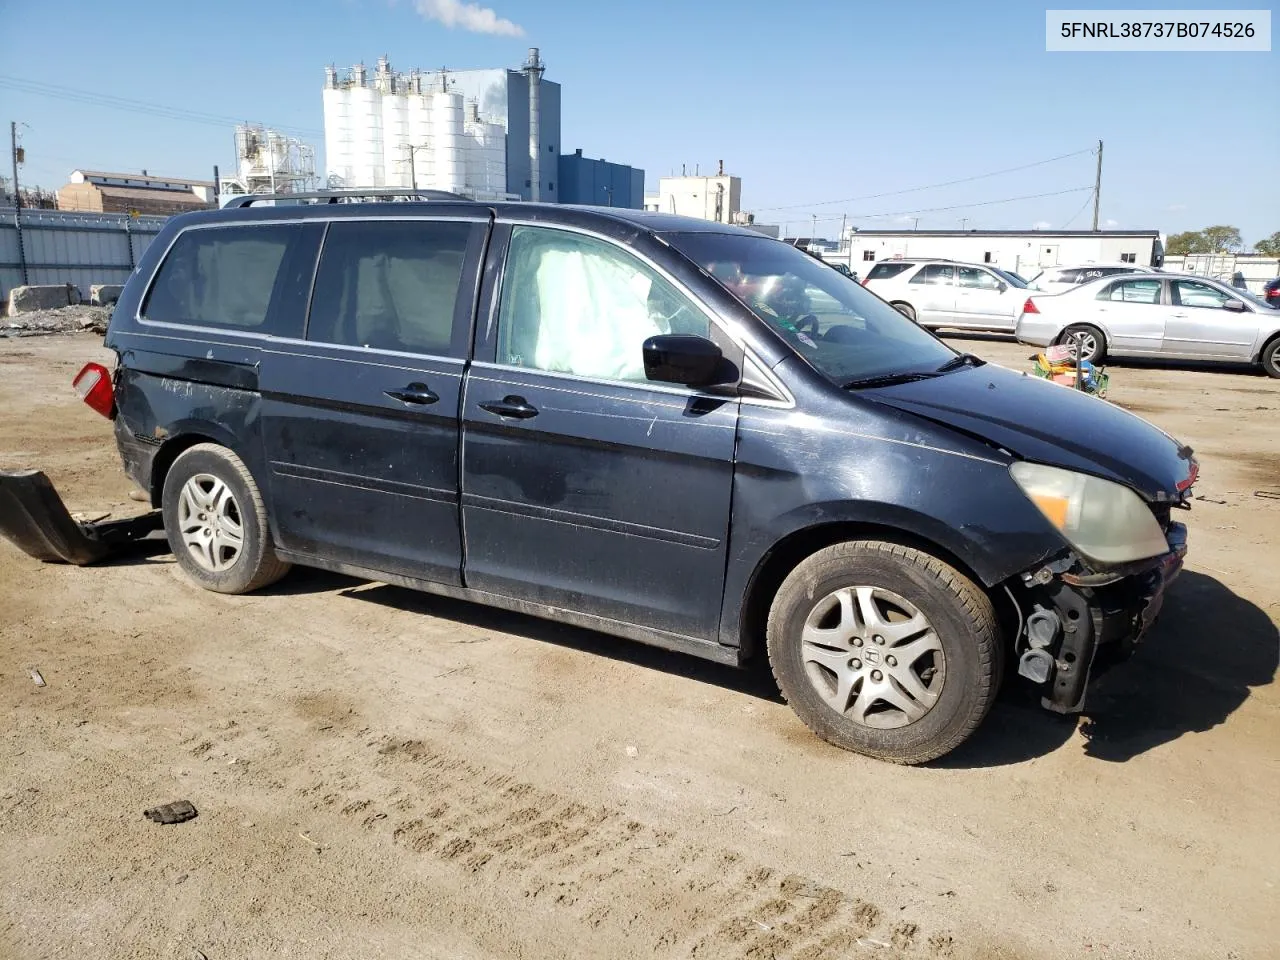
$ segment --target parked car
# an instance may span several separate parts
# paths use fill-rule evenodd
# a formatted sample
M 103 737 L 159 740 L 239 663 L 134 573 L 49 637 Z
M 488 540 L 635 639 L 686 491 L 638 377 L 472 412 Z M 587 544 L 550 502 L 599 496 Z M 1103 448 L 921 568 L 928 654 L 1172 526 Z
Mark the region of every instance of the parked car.
M 326 203 L 268 209 L 250 201 L 168 220 L 129 281 L 105 336 L 117 359 L 114 373 L 92 363 L 76 378 L 87 403 L 111 418 L 125 469 L 159 507 L 177 564 L 195 585 L 227 594 L 263 589 L 299 563 L 513 610 L 737 665 L 765 655 L 785 697 L 814 733 L 844 748 L 907 764 L 937 758 L 967 739 L 987 712 L 1007 666 L 1038 687 L 1049 710 L 1081 710 L 1092 666 L 1146 634 L 1185 552 L 1185 527 L 1170 516 L 1187 499 L 1198 468 L 1190 450 L 1122 409 L 955 351 L 856 284 L 789 245 L 740 228 L 666 215 L 521 203 Z M 52 522 L 31 506 L 19 517 L 0 512 L 0 526 Z
M 1020 309 L 1025 300 L 1026 284 L 990 265 L 969 264 L 942 260 L 910 260 L 880 262 L 868 272 L 864 285 L 925 329 L 947 328 L 988 330 L 1012 332 Z
M 1153 273 L 1158 272 L 1155 268 L 1128 263 L 1091 263 L 1077 266 L 1051 267 L 1041 271 L 1027 281 L 1028 287 L 1045 292 L 1054 293 L 1062 292 L 1083 283 L 1109 276 L 1130 273 Z
M 1096 364 L 1107 355 L 1116 356 L 1225 361 L 1262 366 L 1270 376 L 1280 377 L 1280 309 L 1269 306 L 1264 300 L 1216 280 L 1182 275 L 1127 274 L 1091 281 L 1062 294 L 1028 296 L 1018 322 L 1016 339 L 1031 345 L 1071 344 L 1079 334 L 1081 357 Z
M 1280 276 L 1267 282 L 1264 286 L 1262 297 L 1268 306 L 1275 307 L 1280 307 Z

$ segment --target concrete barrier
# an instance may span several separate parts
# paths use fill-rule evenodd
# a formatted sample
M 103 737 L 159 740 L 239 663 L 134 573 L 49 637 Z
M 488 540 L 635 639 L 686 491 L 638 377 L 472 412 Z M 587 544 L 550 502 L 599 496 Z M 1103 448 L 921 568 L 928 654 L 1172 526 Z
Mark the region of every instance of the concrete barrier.
M 16 286 L 10 289 L 7 315 L 11 316 L 79 304 L 82 300 L 79 290 L 74 284 Z
M 117 302 L 123 289 L 123 284 L 93 284 L 90 288 L 90 304 L 95 305 L 109 305 Z

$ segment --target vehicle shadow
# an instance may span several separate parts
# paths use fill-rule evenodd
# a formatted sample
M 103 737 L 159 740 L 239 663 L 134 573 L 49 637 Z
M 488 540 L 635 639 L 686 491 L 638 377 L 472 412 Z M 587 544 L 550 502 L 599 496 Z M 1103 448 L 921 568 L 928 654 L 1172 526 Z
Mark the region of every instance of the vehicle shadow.
M 1009 688 L 977 733 L 954 752 L 933 765 L 956 769 L 997 766 L 1027 761 L 1066 744 L 1078 725 L 1088 756 L 1110 762 L 1123 762 L 1190 732 L 1206 731 L 1224 722 L 1249 697 L 1251 689 L 1272 683 L 1280 660 L 1280 631 L 1263 610 L 1237 595 L 1214 578 L 1186 570 L 1169 590 L 1160 619 L 1133 658 L 1098 677 L 1090 690 L 1084 714 L 1079 718 L 1057 716 L 1041 709 L 1025 685 L 1010 677 Z
M 472 628 L 509 634 L 678 676 L 777 703 L 784 702 L 766 665 L 754 662 L 742 669 L 581 628 L 467 601 L 424 593 L 392 585 L 376 584 L 316 571 L 297 571 L 272 591 L 282 593 L 310 592 L 316 587 L 305 582 L 319 577 L 324 590 L 342 586 L 341 581 L 347 581 L 347 588 L 338 590 L 340 596 L 458 623 Z M 290 581 L 296 582 L 301 589 L 289 590 Z

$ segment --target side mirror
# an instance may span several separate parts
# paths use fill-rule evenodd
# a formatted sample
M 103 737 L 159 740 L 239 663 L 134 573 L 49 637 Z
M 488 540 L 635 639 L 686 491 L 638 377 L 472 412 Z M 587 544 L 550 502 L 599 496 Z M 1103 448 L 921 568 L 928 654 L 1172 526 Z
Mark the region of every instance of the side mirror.
M 720 348 L 708 339 L 693 335 L 668 334 L 654 336 L 645 340 L 642 348 L 645 373 L 649 380 L 693 386 L 709 385 L 717 381 L 723 358 Z
M 1238 313 L 1244 312 L 1248 309 L 1242 301 L 1234 300 L 1227 300 L 1223 305 L 1223 309 Z
M 1002 281 L 997 283 L 997 288 L 998 292 L 1002 294 L 1007 291 L 1008 285 Z

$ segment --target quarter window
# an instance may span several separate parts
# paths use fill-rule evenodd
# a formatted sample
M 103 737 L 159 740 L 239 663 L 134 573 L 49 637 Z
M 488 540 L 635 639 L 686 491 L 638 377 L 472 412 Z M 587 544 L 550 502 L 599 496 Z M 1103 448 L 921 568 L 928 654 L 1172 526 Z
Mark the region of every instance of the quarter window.
M 473 226 L 469 223 L 420 221 L 349 221 L 330 224 L 315 283 L 307 336 L 309 340 L 374 349 L 441 355 L 460 355 L 466 348 L 455 342 L 455 328 L 462 328 L 465 340 L 465 324 L 454 325 L 466 253 Z
M 645 381 L 642 346 L 647 337 L 670 333 L 710 336 L 710 324 L 706 314 L 651 268 L 612 244 L 573 233 L 545 228 L 517 226 L 513 230 L 502 284 L 497 357 L 499 363 L 604 380 Z
M 923 284 L 948 285 L 952 283 L 954 278 L 954 266 L 942 264 L 927 264 L 919 270 L 909 282 L 911 284 Z
M 274 291 L 291 243 L 301 240 L 305 233 L 292 225 L 277 224 L 190 229 L 179 236 L 166 256 L 149 292 L 141 314 L 147 320 L 293 337 L 301 333 L 301 311 L 297 312 L 297 329 L 278 329 L 284 322 L 268 323 Z
M 1097 295 L 1096 299 L 1134 303 L 1155 304 L 1160 303 L 1160 280 L 1143 280 L 1122 281 L 1112 284 Z

